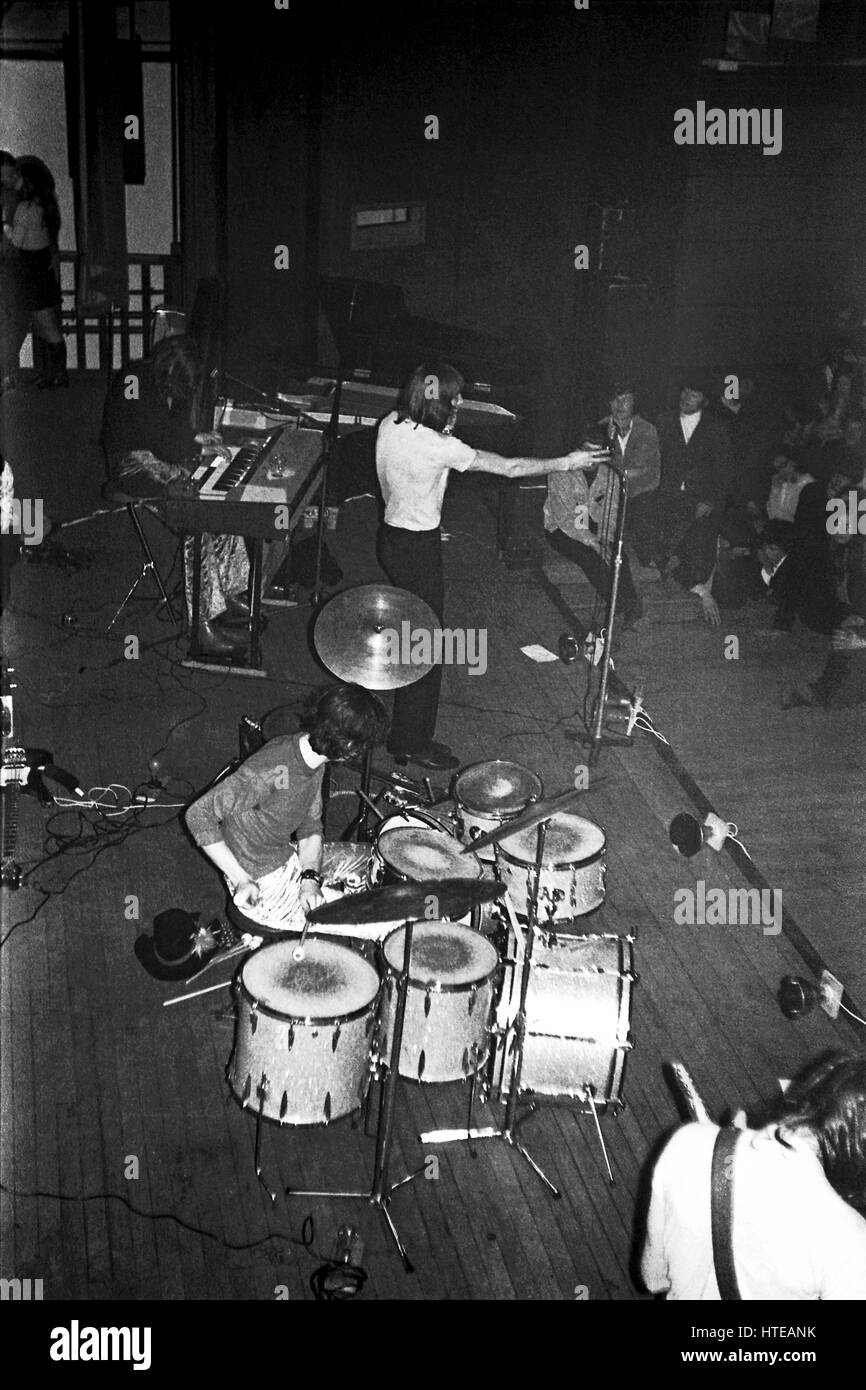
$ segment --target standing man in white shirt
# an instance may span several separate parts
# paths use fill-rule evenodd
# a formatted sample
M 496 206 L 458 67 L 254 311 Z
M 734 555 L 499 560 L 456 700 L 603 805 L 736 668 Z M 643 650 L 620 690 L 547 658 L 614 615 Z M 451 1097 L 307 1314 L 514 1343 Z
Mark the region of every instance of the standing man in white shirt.
M 440 622 L 443 616 L 444 592 L 440 522 L 449 471 L 484 471 L 512 478 L 594 467 L 605 456 L 602 449 L 579 450 L 554 459 L 510 458 L 472 448 L 452 435 L 462 400 L 463 379 L 455 368 L 445 363 L 419 364 L 401 390 L 395 410 L 382 419 L 377 436 L 376 468 L 385 504 L 384 522 L 379 532 L 379 559 L 391 583 L 416 595 L 430 606 Z M 388 748 L 399 766 L 411 762 L 426 768 L 453 769 L 460 765 L 448 747 L 434 741 L 442 669 L 438 664 L 425 678 L 396 692 Z

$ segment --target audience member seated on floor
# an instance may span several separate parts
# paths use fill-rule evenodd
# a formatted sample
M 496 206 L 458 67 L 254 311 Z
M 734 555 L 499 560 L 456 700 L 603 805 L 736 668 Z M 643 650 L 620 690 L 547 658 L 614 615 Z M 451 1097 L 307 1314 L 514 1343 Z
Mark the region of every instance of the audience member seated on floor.
M 660 466 L 658 440 L 654 426 L 635 413 L 636 395 L 631 384 L 623 381 L 612 384 L 608 401 L 610 413 L 601 423 L 603 432 L 595 442 L 608 441 L 616 456 L 614 469 L 603 463 L 596 470 L 549 475 L 544 517 L 547 538 L 552 547 L 581 568 L 602 599 L 609 599 L 620 490 L 617 469 L 628 473 L 629 493 L 625 530 L 630 531 L 634 498 L 648 495 L 658 486 Z M 633 627 L 642 618 L 642 604 L 632 579 L 628 555 L 623 549 L 619 590 L 623 627 Z
M 834 1053 L 823 1056 L 806 1068 L 756 1126 L 742 1129 L 724 1172 L 733 1194 L 733 1220 L 717 1245 L 730 1247 L 737 1290 L 742 1300 L 866 1300 L 866 1139 L 866 1057 Z M 654 1167 L 640 1275 L 649 1291 L 672 1300 L 718 1301 L 721 1296 L 715 1261 L 711 1195 L 713 1154 L 720 1131 L 714 1124 L 693 1122 L 680 1127 L 667 1142 Z
M 792 534 L 785 523 L 769 522 L 763 534 L 758 552 L 764 581 L 776 603 L 775 630 L 790 631 L 798 618 L 809 630 L 832 635 L 852 649 L 860 647 L 861 641 L 850 629 L 863 626 L 863 619 L 841 600 L 837 590 L 836 576 L 829 550 L 819 550 L 812 544 Z
M 677 581 L 699 599 L 705 620 L 717 626 L 720 620 L 712 589 L 718 541 L 733 474 L 733 459 L 729 429 L 708 410 L 702 375 L 693 371 L 683 378 L 677 411 L 662 413 L 658 426 L 662 465 L 662 476 L 656 503 L 653 559 L 663 576 L 669 564 Z
M 212 454 L 223 452 L 218 435 L 197 432 L 196 410 L 202 379 L 202 367 L 196 343 L 189 336 L 180 335 L 160 340 L 147 360 L 128 363 L 115 374 L 105 405 L 102 433 L 110 486 L 128 496 L 151 497 L 164 495 L 170 487 L 183 489 L 192 471 L 201 463 L 202 445 Z M 208 654 L 227 654 L 245 643 L 244 633 L 232 633 L 228 626 L 213 627 L 215 618 L 245 620 L 250 615 L 245 593 L 249 576 L 248 558 L 243 540 L 237 536 L 203 536 L 202 551 L 199 645 Z M 190 623 L 192 619 L 193 540 L 188 536 L 185 547 L 185 584 Z

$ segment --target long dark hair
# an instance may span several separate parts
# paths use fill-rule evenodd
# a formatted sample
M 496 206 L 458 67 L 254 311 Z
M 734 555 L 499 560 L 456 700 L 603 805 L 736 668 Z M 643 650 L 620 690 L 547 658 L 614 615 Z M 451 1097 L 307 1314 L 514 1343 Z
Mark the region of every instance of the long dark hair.
M 387 717 L 383 706 L 377 697 L 356 684 L 340 684 L 321 688 L 313 692 L 306 702 L 301 721 L 301 728 L 308 734 L 311 746 L 315 752 L 330 759 L 337 759 L 364 752 L 383 740 L 387 725 Z
M 25 156 L 17 161 L 17 168 L 22 180 L 22 184 L 19 195 L 21 200 L 35 202 L 41 209 L 46 229 L 52 242 L 57 242 L 61 225 L 61 216 L 56 197 L 54 178 L 42 160 L 34 156 Z
M 164 338 L 154 346 L 149 359 L 151 380 L 156 390 L 165 401 L 171 398 L 173 402 L 191 403 L 200 387 L 203 370 L 198 346 L 191 336 L 183 334 Z
M 828 1181 L 847 1202 L 866 1213 L 866 1054 L 831 1052 L 822 1055 L 806 1067 L 791 1084 L 784 1096 L 769 1112 L 767 1120 L 780 1126 L 779 1141 L 785 1143 L 784 1131 L 806 1130 L 813 1134 L 819 1146 L 821 1159 Z
M 399 395 L 396 408 L 398 422 L 408 419 L 441 433 L 451 417 L 454 402 L 462 392 L 464 383 L 460 373 L 448 363 L 420 364 L 404 384 Z

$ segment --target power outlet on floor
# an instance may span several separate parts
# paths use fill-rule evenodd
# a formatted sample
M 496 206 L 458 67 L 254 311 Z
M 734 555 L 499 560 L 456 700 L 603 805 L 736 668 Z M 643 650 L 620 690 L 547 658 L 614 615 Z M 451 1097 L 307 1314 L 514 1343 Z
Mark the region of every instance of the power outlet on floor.
M 844 987 L 841 982 L 825 969 L 821 976 L 821 997 L 820 1001 L 822 1009 L 833 1019 L 838 1018 Z

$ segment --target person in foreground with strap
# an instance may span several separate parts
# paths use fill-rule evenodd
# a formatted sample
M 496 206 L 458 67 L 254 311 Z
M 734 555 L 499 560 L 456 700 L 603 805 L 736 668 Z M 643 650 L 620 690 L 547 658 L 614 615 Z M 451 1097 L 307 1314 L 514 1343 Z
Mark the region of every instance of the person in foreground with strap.
M 381 701 L 358 685 L 342 684 L 318 689 L 307 701 L 299 733 L 272 739 L 229 775 L 216 783 L 186 809 L 185 821 L 194 840 L 225 877 L 232 901 L 244 918 L 271 931 L 302 931 L 308 913 L 323 902 L 322 882 L 347 876 L 360 856 L 366 864 L 369 847 L 342 844 L 324 845 L 322 826 L 322 782 L 326 763 L 360 756 L 383 739 L 387 720 Z
M 656 1162 L 640 1270 L 647 1290 L 674 1300 L 866 1300 L 866 1185 L 866 1056 L 831 1053 L 816 1060 L 793 1082 L 760 1129 L 724 1130 L 707 1123 L 688 1123 L 673 1134 Z M 732 1151 L 719 1164 L 716 1231 L 712 1221 L 713 1155 L 720 1136 L 736 1136 Z M 724 1222 L 723 1196 L 732 1195 L 730 1221 Z M 729 1259 L 725 1256 L 725 1225 L 730 1232 Z

